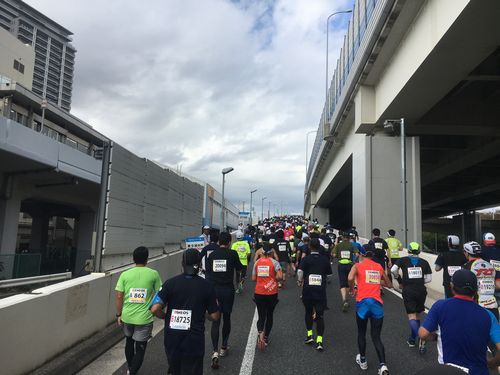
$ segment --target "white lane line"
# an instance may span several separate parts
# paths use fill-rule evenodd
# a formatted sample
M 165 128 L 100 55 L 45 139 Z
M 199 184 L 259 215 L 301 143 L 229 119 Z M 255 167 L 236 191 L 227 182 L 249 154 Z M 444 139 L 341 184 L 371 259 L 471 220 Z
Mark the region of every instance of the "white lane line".
M 257 341 L 257 334 L 258 334 L 256 326 L 258 318 L 257 308 L 255 310 L 249 334 L 245 351 L 240 370 L 239 375 L 251 375 L 252 371 L 255 354 L 255 350 Z
M 76 374 L 79 375 L 92 375 L 100 373 L 106 373 L 111 374 L 118 370 L 126 362 L 124 352 L 125 344 L 125 340 L 121 340 L 120 342 L 101 355 L 94 361 Z M 165 321 L 155 318 L 152 333 L 152 337 L 154 337 L 163 330 Z

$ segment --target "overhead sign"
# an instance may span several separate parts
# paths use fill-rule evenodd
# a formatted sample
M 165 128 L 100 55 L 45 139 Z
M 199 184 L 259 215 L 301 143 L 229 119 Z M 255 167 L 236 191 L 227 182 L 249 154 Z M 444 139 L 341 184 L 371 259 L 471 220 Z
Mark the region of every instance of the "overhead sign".
M 242 218 L 249 218 L 250 216 L 250 212 L 248 211 L 240 211 L 239 213 L 239 217 Z

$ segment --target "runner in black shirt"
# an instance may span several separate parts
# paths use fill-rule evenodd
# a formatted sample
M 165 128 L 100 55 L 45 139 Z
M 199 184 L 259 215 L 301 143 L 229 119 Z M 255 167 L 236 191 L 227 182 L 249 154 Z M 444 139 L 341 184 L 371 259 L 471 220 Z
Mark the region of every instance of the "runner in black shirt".
M 373 255 L 372 260 L 378 263 L 382 266 L 385 271 L 388 268 L 386 267 L 388 259 L 386 253 L 388 249 L 388 245 L 384 239 L 380 238 L 380 229 L 374 228 L 372 232 L 373 236 L 369 243 L 375 250 L 374 257 Z
M 327 257 L 319 254 L 320 244 L 318 238 L 312 238 L 309 245 L 310 254 L 302 259 L 297 273 L 299 285 L 303 285 L 302 296 L 302 300 L 305 307 L 305 320 L 307 332 L 306 344 L 311 344 L 314 342 L 313 335 L 313 316 L 315 313 L 316 328 L 317 332 L 316 345 L 316 350 L 323 351 L 323 345 L 324 321 L 323 315 L 327 305 L 326 289 L 327 281 L 327 276 L 332 274 L 331 264 Z
M 241 271 L 243 267 L 236 252 L 230 249 L 231 235 L 226 232 L 221 232 L 219 238 L 219 248 L 211 253 L 206 262 L 206 274 L 207 280 L 211 282 L 215 289 L 222 318 L 213 322 L 211 330 L 211 335 L 213 347 L 212 366 L 214 369 L 218 368 L 218 364 L 219 356 L 224 357 L 227 353 L 229 336 L 231 329 L 231 315 L 234 301 L 235 293 L 234 283 L 235 271 Z M 221 320 L 223 320 L 222 335 L 222 344 L 219 352 L 219 333 Z
M 176 375 L 198 375 L 203 373 L 205 319 L 207 312 L 209 321 L 220 319 L 214 287 L 201 277 L 197 276 L 199 268 L 199 252 L 195 249 L 187 249 L 183 255 L 183 273 L 166 281 L 152 302 L 151 312 L 159 318 L 165 319 L 164 344 L 169 366 L 169 373 Z
M 456 271 L 462 268 L 462 267 L 467 261 L 463 253 L 460 248 L 460 241 L 458 236 L 454 235 L 449 235 L 447 239 L 448 239 L 448 245 L 449 251 L 443 252 L 439 254 L 435 262 L 435 271 L 437 272 L 443 269 L 443 282 L 445 298 L 452 298 L 453 296 L 450 284 L 451 278 Z
M 206 271 L 206 262 L 209 255 L 215 250 L 219 249 L 218 241 L 219 239 L 219 233 L 214 231 L 210 233 L 210 243 L 204 247 L 200 253 L 201 269 L 201 274 L 205 275 Z
M 279 260 L 283 275 L 282 281 L 278 282 L 279 289 L 285 285 L 286 278 L 286 274 L 290 272 L 290 265 L 291 247 L 288 241 L 284 239 L 284 234 L 281 229 L 276 232 L 277 239 L 276 237 L 276 242 L 272 245 L 276 254 L 278 255 L 278 260 Z

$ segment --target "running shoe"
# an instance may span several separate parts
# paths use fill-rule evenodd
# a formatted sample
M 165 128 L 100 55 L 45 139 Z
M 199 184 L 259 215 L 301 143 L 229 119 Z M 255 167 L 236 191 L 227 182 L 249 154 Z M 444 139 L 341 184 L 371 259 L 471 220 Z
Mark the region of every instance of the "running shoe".
M 278 282 L 278 288 L 282 288 L 283 284 L 280 282 Z
M 221 347 L 220 352 L 219 350 L 219 355 L 220 357 L 224 357 L 228 355 L 229 347 Z
M 427 350 L 426 345 L 426 341 L 420 339 L 419 342 L 419 352 L 421 355 L 425 354 Z
M 315 349 L 320 352 L 322 352 L 324 350 L 323 343 L 319 342 L 317 342 L 316 345 Z
M 378 371 L 378 375 L 389 375 L 389 371 L 387 366 L 384 364 L 383 364 L 379 367 Z
M 268 336 L 264 336 L 264 343 L 266 347 L 269 345 L 269 338 Z
M 241 290 L 239 286 L 238 286 L 235 291 L 236 294 L 240 294 L 242 290 Z
M 408 337 L 407 343 L 408 347 L 413 348 L 416 346 L 416 342 L 415 339 L 414 339 L 410 337 L 409 339 Z
M 265 349 L 265 344 L 263 332 L 262 332 L 258 334 L 257 342 L 257 346 L 259 350 L 263 352 Z
M 219 367 L 219 354 L 218 352 L 214 352 L 211 358 L 211 368 L 214 369 L 218 369 Z
M 342 310 L 343 312 L 347 312 L 347 311 L 349 307 L 349 303 L 346 301 L 344 301 L 342 306 Z
M 314 341 L 313 336 L 307 336 L 306 341 L 305 339 L 305 344 L 310 344 L 314 343 Z
M 357 354 L 356 358 L 356 362 L 363 371 L 368 369 L 368 365 L 365 357 L 363 361 L 360 354 Z

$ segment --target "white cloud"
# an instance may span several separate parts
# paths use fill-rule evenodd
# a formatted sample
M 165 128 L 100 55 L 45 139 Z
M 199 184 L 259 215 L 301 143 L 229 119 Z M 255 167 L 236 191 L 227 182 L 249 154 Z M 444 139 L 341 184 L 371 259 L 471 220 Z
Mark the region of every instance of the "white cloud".
M 206 0 L 152 0 L 145 2 L 126 0 L 67 0 L 60 2 L 45 0 L 26 0 L 29 4 L 72 31 L 77 52 L 72 112 L 106 135 L 139 155 L 170 165 L 182 165 L 182 170 L 220 188 L 221 168 L 232 165 L 236 170 L 228 176 L 227 195 L 234 203 L 249 200 L 249 190 L 259 188 L 255 201 L 260 201 L 261 194 L 295 212 L 302 211 L 305 174 L 305 133 L 317 128 L 324 101 L 325 19 L 332 11 L 351 8 L 353 0 L 344 0 L 333 3 L 325 0 L 242 1 Z M 332 71 L 340 49 L 348 16 L 332 20 L 330 58 Z

